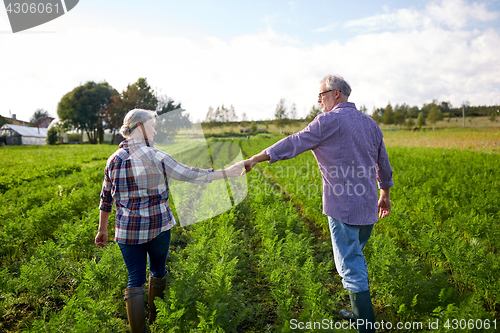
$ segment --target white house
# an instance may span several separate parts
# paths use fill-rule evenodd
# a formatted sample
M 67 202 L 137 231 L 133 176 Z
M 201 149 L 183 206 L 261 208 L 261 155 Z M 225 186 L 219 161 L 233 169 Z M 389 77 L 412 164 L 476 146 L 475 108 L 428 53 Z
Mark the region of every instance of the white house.
M 6 145 L 46 145 L 47 128 L 42 128 L 21 126 L 17 125 L 5 124 L 0 129 L 0 136 L 6 136 Z

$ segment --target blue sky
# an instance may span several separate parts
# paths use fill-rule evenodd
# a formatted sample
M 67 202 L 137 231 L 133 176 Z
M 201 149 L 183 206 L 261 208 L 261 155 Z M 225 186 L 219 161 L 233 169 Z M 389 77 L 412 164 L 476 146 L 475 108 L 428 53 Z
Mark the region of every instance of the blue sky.
M 374 107 L 405 103 L 420 106 L 435 99 L 451 102 L 455 107 L 468 100 L 472 105 L 500 104 L 500 0 L 478 1 L 453 0 L 419 1 L 356 1 L 352 2 L 314 1 L 102 1 L 88 0 L 79 2 L 75 8 L 60 18 L 23 32 L 12 35 L 5 10 L 0 10 L 0 47 L 2 51 L 0 66 L 0 114 L 7 116 L 16 113 L 18 118 L 27 120 L 37 108 L 43 108 L 56 115 L 57 103 L 64 94 L 88 80 L 99 82 L 105 80 L 120 91 L 140 77 L 146 77 L 152 87 L 181 103 L 195 121 L 204 118 L 209 106 L 234 105 L 238 116 L 245 112 L 249 119 L 272 119 L 276 105 L 284 97 L 287 105 L 296 104 L 299 116 L 305 116 L 316 101 L 319 80 L 324 74 L 337 73 L 344 76 L 354 89 L 350 99 L 358 106 L 365 105 L 370 113 Z

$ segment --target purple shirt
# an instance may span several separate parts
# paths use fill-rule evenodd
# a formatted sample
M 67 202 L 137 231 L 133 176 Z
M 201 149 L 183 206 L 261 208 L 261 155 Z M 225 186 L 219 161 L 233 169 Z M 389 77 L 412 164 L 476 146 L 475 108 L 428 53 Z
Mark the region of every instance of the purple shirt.
M 378 200 L 377 181 L 380 188 L 387 188 L 393 186 L 392 171 L 383 140 L 383 134 L 376 122 L 368 116 L 357 110 L 354 103 L 345 102 L 337 105 L 330 111 L 320 114 L 304 129 L 279 141 L 263 151 L 270 159 L 270 163 L 295 157 L 307 150 L 311 150 L 316 159 L 321 171 L 323 184 L 323 213 L 345 223 L 355 225 L 366 225 L 373 224 L 378 221 Z

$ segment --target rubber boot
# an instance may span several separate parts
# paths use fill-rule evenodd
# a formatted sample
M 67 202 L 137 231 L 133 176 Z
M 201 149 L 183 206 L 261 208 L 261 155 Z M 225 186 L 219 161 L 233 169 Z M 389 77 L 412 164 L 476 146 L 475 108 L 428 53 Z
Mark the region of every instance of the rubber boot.
M 152 324 L 156 319 L 157 312 L 156 311 L 156 307 L 154 303 L 154 299 L 159 296 L 160 300 L 164 298 L 164 292 L 166 284 L 165 280 L 162 278 L 155 278 L 150 275 L 149 278 L 148 296 L 149 304 L 149 324 Z
M 375 317 L 372 304 L 370 294 L 370 290 L 357 293 L 351 293 L 350 296 L 352 311 L 345 310 L 341 310 L 340 314 L 342 318 L 357 322 L 358 325 L 358 319 L 362 319 L 357 327 L 359 333 L 368 333 L 375 332 L 374 326 L 375 324 Z
M 142 286 L 140 287 L 134 287 L 125 289 L 124 299 L 126 306 L 129 323 L 132 333 L 143 333 L 147 332 L 146 330 L 145 315 L 144 290 Z

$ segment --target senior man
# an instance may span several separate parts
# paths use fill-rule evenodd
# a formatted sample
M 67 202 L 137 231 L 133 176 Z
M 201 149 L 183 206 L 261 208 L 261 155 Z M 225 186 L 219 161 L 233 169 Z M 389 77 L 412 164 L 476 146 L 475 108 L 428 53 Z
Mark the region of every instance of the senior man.
M 336 268 L 342 279 L 343 286 L 350 291 L 352 311 L 341 310 L 340 314 L 343 318 L 358 321 L 358 332 L 372 332 L 375 319 L 369 290 L 367 266 L 363 250 L 379 217 L 384 219 L 391 211 L 390 194 L 390 187 L 394 185 L 392 178 L 392 171 L 383 140 L 383 134 L 376 122 L 366 115 L 357 110 L 353 103 L 347 102 L 352 88 L 340 75 L 326 75 L 320 82 L 320 88 L 318 97 L 323 113 L 319 115 L 303 130 L 283 139 L 244 162 L 245 172 L 249 172 L 256 164 L 265 161 L 273 162 L 292 158 L 308 150 L 312 150 L 322 173 L 323 187 L 323 213 L 328 216 Z M 380 199 L 377 192 L 377 182 L 380 189 Z

